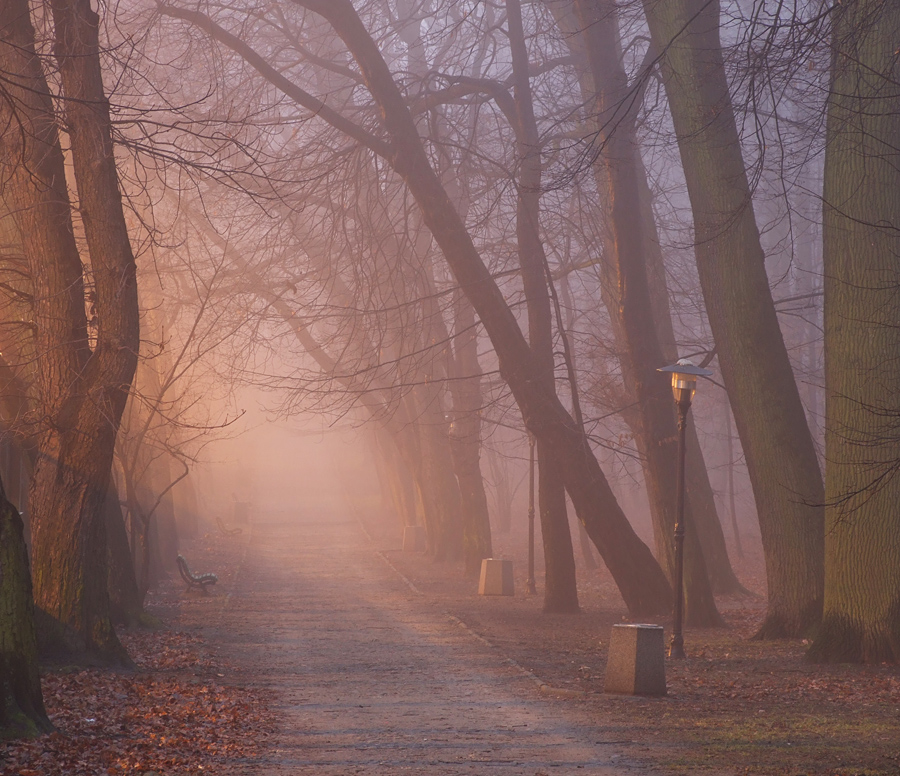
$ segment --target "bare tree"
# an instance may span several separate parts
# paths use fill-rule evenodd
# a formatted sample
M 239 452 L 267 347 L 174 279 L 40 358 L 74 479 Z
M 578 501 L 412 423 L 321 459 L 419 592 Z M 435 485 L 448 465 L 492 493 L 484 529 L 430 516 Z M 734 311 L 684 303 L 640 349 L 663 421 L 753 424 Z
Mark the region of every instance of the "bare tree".
M 115 437 L 137 359 L 138 317 L 134 259 L 124 218 L 100 60 L 99 19 L 86 0 L 52 3 L 50 19 L 60 93 L 50 91 L 44 68 L 51 61 L 38 51 L 30 6 L 22 0 L 6 0 L 1 15 L 8 20 L 0 47 L 0 68 L 7 74 L 0 111 L 3 196 L 18 227 L 32 287 L 35 361 L 33 391 L 38 455 L 30 491 L 36 606 L 47 615 L 45 635 L 58 644 L 118 662 L 128 661 L 109 623 L 105 555 L 97 550 L 106 546 L 101 508 L 106 496 Z M 57 121 L 64 123 L 70 143 L 80 222 L 87 248 L 83 256 L 77 245 Z M 53 103 L 58 97 L 62 115 Z
M 315 4 L 312 9 L 329 21 L 357 62 L 362 80 L 380 108 L 382 127 L 377 135 L 334 112 L 287 77 L 276 72 L 258 53 L 206 16 L 165 5 L 163 12 L 189 20 L 232 48 L 272 83 L 302 106 L 313 107 L 320 116 L 391 164 L 392 169 L 405 182 L 460 285 L 475 307 L 500 359 L 500 367 L 525 415 L 526 422 L 539 438 L 547 438 L 565 467 L 567 487 L 579 514 L 621 586 L 626 600 L 635 611 L 653 611 L 667 608 L 670 597 L 668 586 L 646 547 L 637 539 L 617 505 L 583 434 L 555 396 L 540 385 L 532 355 L 505 300 L 487 270 L 457 212 L 433 170 L 407 106 L 378 49 L 351 5 L 344 2 L 327 6 Z

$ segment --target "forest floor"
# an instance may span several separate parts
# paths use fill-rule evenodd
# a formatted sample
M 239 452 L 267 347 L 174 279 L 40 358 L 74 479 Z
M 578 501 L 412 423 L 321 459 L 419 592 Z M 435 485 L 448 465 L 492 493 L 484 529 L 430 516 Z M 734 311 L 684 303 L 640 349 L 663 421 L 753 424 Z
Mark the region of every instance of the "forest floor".
M 42 666 L 41 676 L 45 707 L 57 731 L 32 741 L 7 742 L 0 750 L 1 776 L 105 776 L 109 774 L 227 774 L 232 760 L 252 758 L 264 747 L 275 729 L 272 714 L 267 705 L 268 696 L 260 689 L 228 681 L 234 667 L 215 645 L 200 635 L 199 628 L 180 628 L 178 618 L 183 604 L 195 600 L 211 612 L 222 599 L 186 592 L 177 573 L 149 594 L 146 610 L 159 621 L 155 628 L 116 629 L 136 667 L 133 671 L 52 664 Z M 244 555 L 243 544 L 208 534 L 189 543 L 203 563 L 214 564 L 222 585 L 237 575 Z
M 403 626 L 409 616 L 421 640 L 422 621 L 429 621 L 429 644 L 442 616 L 458 633 L 439 635 L 439 644 L 469 661 L 502 663 L 489 680 L 510 686 L 512 695 L 501 694 L 497 707 L 519 709 L 509 697 L 538 696 L 526 713 L 549 713 L 586 730 L 605 762 L 622 763 L 613 773 L 810 776 L 897 776 L 900 772 L 900 668 L 893 666 L 818 666 L 804 661 L 804 643 L 751 641 L 764 612 L 762 568 L 757 552 L 736 564 L 741 581 L 758 595 L 720 599 L 728 629 L 685 630 L 686 660 L 666 662 L 668 697 L 651 699 L 605 695 L 603 685 L 609 635 L 614 624 L 627 621 L 625 608 L 606 570 L 579 571 L 580 615 L 544 615 L 540 596 L 524 596 L 523 542 L 497 536 L 494 556 L 515 559 L 515 597 L 478 597 L 476 580 L 465 578 L 454 564 L 436 564 L 422 554 L 401 553 L 396 528 L 368 521 L 357 526 L 353 549 L 371 570 L 357 584 L 369 591 L 359 605 L 384 602 L 385 609 L 352 627 L 365 633 L 364 654 L 371 654 L 389 632 L 379 629 L 386 612 Z M 46 704 L 59 732 L 31 742 L 11 742 L 0 756 L 2 776 L 74 776 L 104 774 L 173 774 L 394 773 L 416 767 L 378 767 L 381 761 L 348 759 L 338 765 L 295 759 L 321 740 L 312 734 L 297 741 L 298 714 L 317 698 L 283 698 L 303 683 L 291 666 L 330 636 L 339 643 L 353 636 L 305 621 L 291 627 L 286 613 L 305 605 L 303 595 L 279 602 L 272 577 L 248 552 L 249 526 L 242 536 L 226 537 L 212 531 L 184 545 L 195 571 L 216 570 L 221 580 L 209 597 L 186 592 L 177 578 L 164 582 L 151 598 L 147 609 L 163 623 L 161 629 L 127 631 L 122 638 L 139 668 L 133 672 L 55 666 L 43 671 Z M 269 617 L 269 654 L 262 637 L 249 635 L 250 617 Z M 570 772 L 549 760 L 543 768 L 521 768 L 527 774 Z M 380 747 L 397 735 L 395 722 L 384 721 Z M 500 761 L 482 768 L 470 762 L 467 773 L 505 771 Z M 242 610 L 237 597 L 253 586 L 257 594 Z M 382 666 L 377 671 L 399 682 L 403 671 Z M 377 588 L 390 578 L 400 582 L 389 595 Z M 450 699 L 450 703 L 470 703 L 471 688 Z M 292 643 L 279 644 L 280 663 L 273 646 L 282 632 Z M 300 590 L 312 590 L 313 576 L 298 581 Z M 301 645 L 291 633 L 310 631 Z M 459 667 L 451 685 L 462 687 Z M 278 753 L 291 751 L 294 767 Z M 256 612 L 270 600 L 272 613 Z M 421 773 L 446 772 L 435 765 Z

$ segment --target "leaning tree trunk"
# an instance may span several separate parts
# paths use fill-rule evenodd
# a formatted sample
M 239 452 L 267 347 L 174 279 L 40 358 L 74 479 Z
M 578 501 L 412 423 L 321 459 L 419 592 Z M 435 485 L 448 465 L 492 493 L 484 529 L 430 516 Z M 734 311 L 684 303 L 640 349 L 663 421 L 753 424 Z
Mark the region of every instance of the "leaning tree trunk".
M 704 456 L 699 440 L 695 423 L 689 423 L 686 432 L 686 503 L 688 519 L 696 528 L 713 592 L 717 594 L 749 593 L 735 575 L 728 553 L 726 542 Z M 667 364 L 675 364 L 679 356 L 670 308 L 665 266 L 652 206 L 652 197 L 642 160 L 638 159 L 638 185 L 640 192 L 642 223 L 646 225 L 643 244 L 647 262 L 647 273 L 658 336 L 664 359 Z
M 900 4 L 884 0 L 850 0 L 834 10 L 832 73 L 826 137 L 824 192 L 824 222 L 826 442 L 826 584 L 823 622 L 809 653 L 819 661 L 900 662 L 900 391 L 900 297 L 900 60 L 896 54 L 900 34 Z
M 629 255 L 637 270 L 646 273 L 658 343 L 634 351 L 624 330 L 624 306 L 619 305 L 618 264 L 626 257 L 611 238 L 605 247 L 601 298 L 608 310 L 618 348 L 622 377 L 627 394 L 639 394 L 638 373 L 650 373 L 663 363 L 673 363 L 678 357 L 669 307 L 664 268 L 645 170 L 637 146 L 633 117 L 626 114 L 639 109 L 640 84 L 622 99 L 622 120 L 614 119 L 614 132 L 622 141 L 626 132 L 635 148 L 633 168 L 640 204 L 640 218 L 629 217 L 623 228 L 634 228 L 640 235 L 641 251 Z M 714 592 L 743 591 L 731 568 L 703 456 L 694 426 L 691 422 L 687 430 L 688 453 L 686 464 L 688 548 L 687 553 L 687 587 L 688 617 L 694 622 L 719 622 L 709 587 Z M 658 556 L 672 578 L 674 558 L 671 523 L 674 501 L 671 493 L 674 402 L 664 400 L 672 417 L 660 425 L 653 421 L 661 412 L 650 412 L 651 406 L 641 401 L 621 415 L 631 430 L 639 450 L 651 509 Z M 587 104 L 595 101 L 597 92 L 588 60 L 599 66 L 597 82 L 603 90 L 625 79 L 620 55 L 601 64 L 598 60 L 608 53 L 598 46 L 597 38 L 614 34 L 619 49 L 615 20 L 610 8 L 590 3 L 584 11 L 598 13 L 596 22 L 582 23 L 571 0 L 555 0 L 550 6 L 570 52 L 575 56 L 582 95 Z M 600 192 L 610 189 L 605 146 L 592 165 Z M 635 359 L 650 352 L 663 353 L 661 360 L 638 366 Z M 594 116 L 594 132 L 606 134 L 611 130 Z M 633 334 L 641 338 L 653 338 L 653 330 L 643 326 Z M 702 553 L 696 551 L 698 538 Z
M 31 579 L 22 521 L 17 510 L 8 500 L 0 482 L 0 740 L 13 737 L 32 736 L 52 730 L 52 726 L 45 712 L 38 669 L 38 661 Z
M 600 177 L 606 185 L 611 237 L 609 244 L 611 256 L 605 258 L 615 269 L 615 299 L 609 305 L 627 353 L 623 355 L 623 369 L 634 399 L 633 420 L 642 457 L 649 500 L 653 509 L 657 546 L 670 577 L 674 581 L 674 556 L 673 535 L 676 519 L 674 497 L 677 487 L 677 432 L 673 398 L 666 378 L 656 370 L 665 364 L 656 324 L 645 259 L 646 225 L 636 214 L 642 213 L 639 178 L 644 169 L 639 165 L 635 126 L 637 105 L 622 64 L 614 4 L 605 0 L 576 0 L 575 4 L 583 31 L 596 93 L 598 140 L 603 149 L 597 163 L 604 165 Z M 684 566 L 685 618 L 689 624 L 707 626 L 723 624 L 712 595 L 696 524 L 687 520 Z
M 759 637 L 786 637 L 807 634 L 820 620 L 824 581 L 823 558 L 823 486 L 818 461 L 773 304 L 725 72 L 719 36 L 719 2 L 707 0 L 643 0 L 652 39 L 658 51 L 693 213 L 698 273 L 725 386 L 732 405 L 755 496 L 766 559 L 769 609 Z

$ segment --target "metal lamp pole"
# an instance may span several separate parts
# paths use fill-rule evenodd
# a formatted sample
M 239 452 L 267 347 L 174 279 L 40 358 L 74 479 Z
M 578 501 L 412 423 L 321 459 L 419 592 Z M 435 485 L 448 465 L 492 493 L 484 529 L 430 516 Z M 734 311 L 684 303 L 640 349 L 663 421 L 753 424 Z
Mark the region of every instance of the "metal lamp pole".
M 684 519 L 685 485 L 685 448 L 687 415 L 690 409 L 691 400 L 689 396 L 686 400 L 676 401 L 678 416 L 678 453 L 676 503 L 676 521 L 674 531 L 675 569 L 675 596 L 673 634 L 669 652 L 669 657 L 681 659 L 685 657 L 683 637 L 683 613 L 684 603 L 683 574 L 684 540 L 685 536 Z
M 535 573 L 535 437 L 529 432 L 528 438 L 530 451 L 529 468 L 529 497 L 528 520 L 528 574 L 525 584 L 527 594 L 536 594 Z
M 674 531 L 675 568 L 674 591 L 675 595 L 673 633 L 668 656 L 675 659 L 685 659 L 683 631 L 684 591 L 683 571 L 684 566 L 685 514 L 685 475 L 686 431 L 687 419 L 697 382 L 697 376 L 711 376 L 711 371 L 694 365 L 689 359 L 681 359 L 674 365 L 662 368 L 657 371 L 671 373 L 672 387 L 678 414 L 678 437 L 676 499 L 676 519 Z

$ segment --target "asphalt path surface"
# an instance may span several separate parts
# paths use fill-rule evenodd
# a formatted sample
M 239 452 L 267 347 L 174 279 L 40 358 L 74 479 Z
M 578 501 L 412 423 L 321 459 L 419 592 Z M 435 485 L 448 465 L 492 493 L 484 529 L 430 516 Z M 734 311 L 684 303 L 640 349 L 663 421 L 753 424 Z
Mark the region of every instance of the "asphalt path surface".
M 353 774 L 529 774 L 645 774 L 619 756 L 615 742 L 600 741 L 584 705 L 571 699 L 559 700 L 542 693 L 536 682 L 414 590 L 390 567 L 352 517 L 326 517 L 255 523 L 240 569 L 224 598 L 212 635 L 222 654 L 236 667 L 234 680 L 270 690 L 280 734 L 261 760 L 245 765 L 247 774 L 316 774 L 322 776 Z

